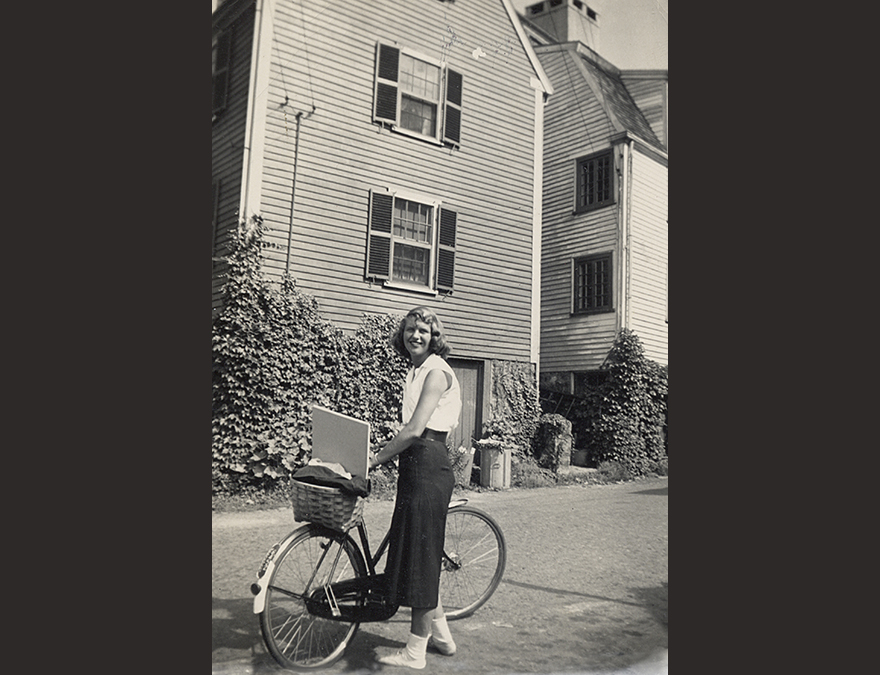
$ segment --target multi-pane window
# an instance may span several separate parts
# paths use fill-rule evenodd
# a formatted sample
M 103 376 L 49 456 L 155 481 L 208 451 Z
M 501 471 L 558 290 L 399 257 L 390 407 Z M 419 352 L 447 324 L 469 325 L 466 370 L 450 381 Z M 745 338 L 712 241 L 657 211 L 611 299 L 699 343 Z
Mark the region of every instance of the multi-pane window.
M 578 211 L 590 210 L 614 203 L 614 170 L 611 152 L 606 152 L 599 155 L 578 160 L 577 165 L 577 199 L 576 206 Z
M 381 280 L 387 285 L 396 285 L 415 290 L 449 292 L 453 290 L 456 247 L 457 212 L 436 200 L 413 193 L 398 193 L 374 189 L 370 194 L 370 208 L 365 276 L 371 280 Z
M 395 280 L 430 286 L 431 256 L 434 240 L 433 229 L 434 210 L 433 206 L 395 197 L 393 220 L 393 254 L 392 277 Z
M 461 141 L 463 75 L 445 65 L 394 45 L 378 43 L 375 66 L 373 119 L 395 130 L 458 147 Z
M 401 91 L 401 112 L 400 116 L 401 126 L 407 129 L 428 136 L 435 136 L 440 95 L 440 67 L 401 53 L 399 80 Z
M 587 313 L 612 311 L 612 294 L 611 253 L 601 255 L 574 259 L 573 300 L 573 312 L 578 313 Z

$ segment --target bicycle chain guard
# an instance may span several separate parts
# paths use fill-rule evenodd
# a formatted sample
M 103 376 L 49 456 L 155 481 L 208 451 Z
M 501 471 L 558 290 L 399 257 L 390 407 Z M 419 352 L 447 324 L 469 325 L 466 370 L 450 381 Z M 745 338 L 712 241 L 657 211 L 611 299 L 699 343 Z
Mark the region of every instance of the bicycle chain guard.
M 345 580 L 313 590 L 305 601 L 309 613 L 330 620 L 346 622 L 368 622 L 383 621 L 392 617 L 399 610 L 399 605 L 388 603 L 384 574 Z

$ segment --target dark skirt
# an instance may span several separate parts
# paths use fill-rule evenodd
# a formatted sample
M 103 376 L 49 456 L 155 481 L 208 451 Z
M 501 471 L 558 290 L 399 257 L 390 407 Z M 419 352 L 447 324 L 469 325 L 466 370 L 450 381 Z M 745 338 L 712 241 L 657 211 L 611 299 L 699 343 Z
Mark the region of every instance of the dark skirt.
M 414 608 L 429 609 L 437 606 L 439 597 L 439 583 L 447 513 L 454 486 L 454 476 L 449 460 L 445 444 L 439 441 L 418 438 L 399 457 L 399 471 L 396 499 L 390 529 L 388 553 L 385 570 L 390 597 L 400 605 Z

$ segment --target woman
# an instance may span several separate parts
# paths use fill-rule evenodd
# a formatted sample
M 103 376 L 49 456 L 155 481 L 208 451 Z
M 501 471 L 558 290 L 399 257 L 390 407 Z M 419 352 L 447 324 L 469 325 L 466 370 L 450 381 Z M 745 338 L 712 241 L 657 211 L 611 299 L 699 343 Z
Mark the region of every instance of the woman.
M 401 605 L 411 607 L 411 627 L 406 647 L 378 659 L 383 664 L 421 669 L 425 667 L 428 642 L 445 656 L 455 654 L 456 646 L 448 628 L 443 608 L 439 600 L 439 583 L 447 510 L 454 486 L 454 475 L 447 455 L 446 436 L 458 423 L 461 407 L 460 386 L 452 369 L 444 360 L 450 351 L 440 320 L 433 311 L 425 307 L 418 307 L 408 312 L 390 341 L 399 352 L 410 359 L 412 365 L 405 378 L 402 411 L 403 428 L 370 461 L 371 469 L 400 455 L 396 500 L 391 522 L 388 554 L 385 571 L 390 597 Z

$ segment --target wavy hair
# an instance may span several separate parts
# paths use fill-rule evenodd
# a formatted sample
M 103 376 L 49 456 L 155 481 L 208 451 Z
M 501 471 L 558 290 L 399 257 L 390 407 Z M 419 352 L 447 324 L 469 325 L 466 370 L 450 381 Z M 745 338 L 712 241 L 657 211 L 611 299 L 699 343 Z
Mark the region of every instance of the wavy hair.
M 431 339 L 429 345 L 429 352 L 441 356 L 445 360 L 451 351 L 451 347 L 446 337 L 443 325 L 438 316 L 428 307 L 420 306 L 409 311 L 398 326 L 390 341 L 395 350 L 406 358 L 410 357 L 403 340 L 407 320 L 413 318 L 431 326 Z

